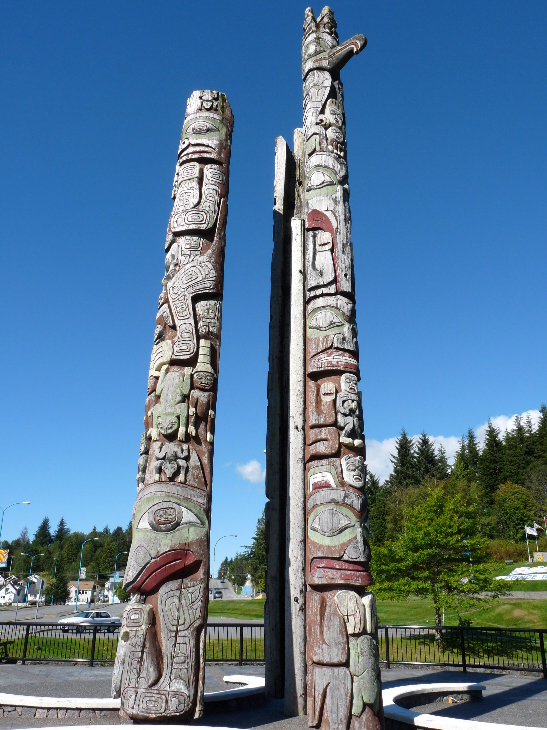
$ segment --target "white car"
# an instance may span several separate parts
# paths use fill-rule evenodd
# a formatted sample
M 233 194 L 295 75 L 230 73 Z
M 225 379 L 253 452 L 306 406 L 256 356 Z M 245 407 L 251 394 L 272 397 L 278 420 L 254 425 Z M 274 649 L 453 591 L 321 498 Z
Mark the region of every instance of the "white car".
M 71 616 L 60 619 L 58 622 L 61 626 L 63 632 L 68 632 L 70 626 L 76 626 L 76 633 L 82 633 L 87 630 L 87 627 L 92 627 L 97 626 L 99 631 L 103 631 L 112 633 L 121 626 L 121 619 L 118 617 L 113 617 L 110 613 L 100 610 L 88 610 L 79 612 Z

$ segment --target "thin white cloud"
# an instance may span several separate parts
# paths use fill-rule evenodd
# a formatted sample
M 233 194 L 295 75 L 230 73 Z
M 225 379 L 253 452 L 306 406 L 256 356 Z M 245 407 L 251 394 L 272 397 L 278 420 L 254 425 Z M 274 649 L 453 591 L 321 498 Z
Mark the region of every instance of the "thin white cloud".
M 366 443 L 368 469 L 383 481 L 389 477 L 392 471 L 391 454 L 395 453 L 397 436 L 378 441 L 369 438 Z M 431 436 L 437 448 L 442 445 L 446 451 L 448 460 L 451 464 L 459 447 L 460 437 L 452 436 Z M 515 420 L 518 414 L 510 416 L 497 416 L 491 419 L 493 425 L 499 429 L 502 435 L 508 430 L 512 430 L 515 425 Z M 523 420 L 530 416 L 534 429 L 538 425 L 540 414 L 539 410 L 529 410 L 519 415 Z M 481 445 L 484 443 L 485 434 L 488 423 L 487 421 L 474 429 L 477 438 Z M 419 434 L 412 437 L 417 440 Z
M 257 484 L 264 481 L 265 477 L 265 469 L 263 470 L 260 463 L 256 460 L 252 460 L 247 463 L 242 465 L 238 464 L 236 466 L 236 470 L 242 477 L 244 479 L 254 484 Z

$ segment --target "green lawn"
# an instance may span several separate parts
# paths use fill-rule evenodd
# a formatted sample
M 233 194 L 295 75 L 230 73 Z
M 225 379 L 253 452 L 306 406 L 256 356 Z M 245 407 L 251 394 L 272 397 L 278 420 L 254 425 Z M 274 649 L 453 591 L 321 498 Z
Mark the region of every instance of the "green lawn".
M 460 613 L 462 617 L 471 620 L 472 625 L 511 628 L 547 628 L 547 601 L 541 600 L 522 600 L 514 598 L 504 598 L 497 601 L 489 601 L 481 607 Z M 432 601 L 425 599 L 410 599 L 402 602 L 378 600 L 378 614 L 380 623 L 392 625 L 434 625 L 434 611 Z M 458 625 L 458 616 L 453 612 L 447 611 L 445 615 L 445 625 Z
M 264 619 L 264 609 L 265 599 L 251 599 L 229 600 L 220 599 L 213 601 L 209 601 L 209 609 L 208 613 L 209 617 L 222 618 L 234 618 L 244 620 Z

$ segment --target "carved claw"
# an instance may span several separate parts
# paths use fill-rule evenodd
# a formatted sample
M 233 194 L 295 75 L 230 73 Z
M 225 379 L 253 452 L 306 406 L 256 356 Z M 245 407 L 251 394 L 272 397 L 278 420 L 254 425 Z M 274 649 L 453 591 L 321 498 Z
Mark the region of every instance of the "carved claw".
M 188 432 L 190 436 L 195 437 L 196 435 L 196 431 L 194 426 L 189 426 L 188 428 Z
M 153 441 L 155 441 L 159 439 L 159 430 L 156 428 L 152 428 L 148 430 L 147 436 Z
M 208 432 L 207 435 L 207 440 L 209 443 L 213 443 L 214 437 L 212 433 Z

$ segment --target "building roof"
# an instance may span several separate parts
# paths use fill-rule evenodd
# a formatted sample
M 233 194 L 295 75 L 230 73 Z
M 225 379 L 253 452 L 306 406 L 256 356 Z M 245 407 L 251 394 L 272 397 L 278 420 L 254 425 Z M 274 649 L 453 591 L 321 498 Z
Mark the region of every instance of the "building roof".
M 95 583 L 92 581 L 86 581 L 80 580 L 79 587 L 79 591 L 86 590 L 91 590 L 95 587 Z M 78 586 L 78 581 L 69 581 L 69 587 L 72 587 L 77 588 Z

